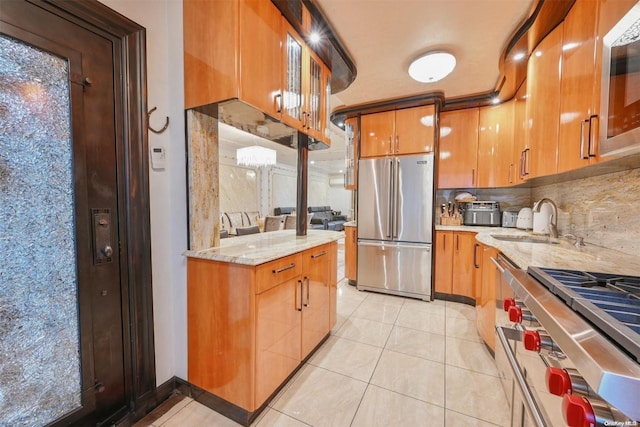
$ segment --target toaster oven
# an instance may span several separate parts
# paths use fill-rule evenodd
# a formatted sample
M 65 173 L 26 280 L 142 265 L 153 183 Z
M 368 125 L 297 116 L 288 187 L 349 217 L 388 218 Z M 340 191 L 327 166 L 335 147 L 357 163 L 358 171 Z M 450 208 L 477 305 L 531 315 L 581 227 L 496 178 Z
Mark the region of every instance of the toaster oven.
M 464 208 L 463 223 L 464 225 L 487 226 L 501 226 L 501 215 L 499 202 L 493 201 L 474 201 L 466 203 Z

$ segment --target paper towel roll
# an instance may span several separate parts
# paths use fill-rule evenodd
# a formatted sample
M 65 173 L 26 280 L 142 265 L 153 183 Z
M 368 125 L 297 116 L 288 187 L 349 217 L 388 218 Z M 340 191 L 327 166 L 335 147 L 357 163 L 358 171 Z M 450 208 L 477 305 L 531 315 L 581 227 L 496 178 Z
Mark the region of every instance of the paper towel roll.
M 533 234 L 543 234 L 547 235 L 550 234 L 549 226 L 553 212 L 551 205 L 546 203 L 541 206 L 540 212 L 533 212 Z

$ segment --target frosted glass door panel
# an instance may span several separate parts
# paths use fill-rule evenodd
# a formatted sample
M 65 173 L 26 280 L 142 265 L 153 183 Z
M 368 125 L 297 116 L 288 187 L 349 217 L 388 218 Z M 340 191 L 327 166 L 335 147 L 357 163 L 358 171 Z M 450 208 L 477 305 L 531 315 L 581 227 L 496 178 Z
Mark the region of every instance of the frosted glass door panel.
M 73 151 L 71 135 L 69 72 L 67 61 L 0 34 L 0 342 L 0 425 L 45 425 L 80 407 L 81 403 L 81 383 L 78 308 L 78 292 L 74 205 Z

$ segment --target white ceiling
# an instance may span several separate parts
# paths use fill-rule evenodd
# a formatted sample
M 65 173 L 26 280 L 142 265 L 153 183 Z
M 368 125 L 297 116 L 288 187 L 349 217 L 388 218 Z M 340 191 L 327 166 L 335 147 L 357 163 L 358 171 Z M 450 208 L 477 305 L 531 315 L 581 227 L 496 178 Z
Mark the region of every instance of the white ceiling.
M 495 88 L 499 75 L 498 66 L 500 55 L 514 32 L 524 21 L 533 4 L 533 0 L 314 0 L 354 61 L 357 71 L 357 78 L 348 88 L 334 96 L 333 107 L 346 106 L 437 91 L 444 92 L 446 99 L 488 92 Z M 435 50 L 444 50 L 454 54 L 457 59 L 457 65 L 453 73 L 441 81 L 433 83 L 419 83 L 410 78 L 407 71 L 412 60 L 424 53 Z
M 498 65 L 501 53 L 516 29 L 520 27 L 533 5 L 534 0 L 313 0 L 331 25 L 356 65 L 358 75 L 350 87 L 331 97 L 332 109 L 380 100 L 443 91 L 446 98 L 452 98 L 490 92 L 495 88 L 499 75 Z M 421 54 L 433 50 L 447 50 L 457 57 L 457 66 L 451 75 L 436 83 L 420 83 L 412 80 L 407 73 L 410 62 Z M 277 149 L 278 163 L 295 166 L 297 162 L 297 151 L 227 126 L 221 126 L 221 151 L 233 158 L 236 148 L 255 144 Z M 329 150 L 309 152 L 310 169 L 334 175 L 344 168 L 345 148 L 343 131 L 331 124 L 332 144 Z

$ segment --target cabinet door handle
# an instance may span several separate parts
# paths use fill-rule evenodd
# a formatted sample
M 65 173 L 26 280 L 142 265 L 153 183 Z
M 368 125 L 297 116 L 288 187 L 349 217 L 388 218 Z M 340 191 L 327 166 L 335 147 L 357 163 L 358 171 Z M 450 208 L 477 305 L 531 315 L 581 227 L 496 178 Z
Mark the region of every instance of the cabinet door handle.
M 597 122 L 599 119 L 598 115 L 592 115 L 589 119 L 589 133 L 588 156 L 591 157 L 596 157 L 597 153 L 596 152 L 596 143 L 598 140 L 598 134 L 597 130 L 598 130 Z M 594 122 L 595 119 L 595 124 Z
M 276 270 L 277 269 L 272 270 L 273 275 L 274 274 L 278 274 L 291 269 L 295 267 L 295 263 L 291 263 L 290 265 Z
M 477 255 L 477 250 L 480 246 L 480 244 L 476 243 L 475 242 L 474 249 L 474 267 L 476 268 L 480 268 L 480 265 L 478 264 Z
M 513 170 L 515 165 L 512 163 L 509 164 L 508 175 L 508 180 L 507 182 L 511 184 L 513 183 L 512 168 Z
M 476 185 L 475 180 L 476 182 L 476 177 L 475 168 L 472 168 L 472 178 L 471 182 L 472 186 L 475 186 Z
M 459 251 L 459 235 L 454 236 L 456 237 L 456 241 L 455 248 L 456 246 L 456 251 Z
M 307 292 L 306 298 L 306 302 L 303 306 L 308 307 L 310 304 L 310 280 L 307 276 L 306 278 L 305 276 L 304 281 L 306 281 L 306 294 Z
M 325 251 L 320 252 L 322 253 L 316 254 L 312 254 L 311 257 L 313 259 L 315 259 L 326 255 L 328 253 Z
M 443 235 L 443 250 L 446 250 L 446 238 L 447 236 L 445 235 L 447 234 Z
M 529 175 L 530 171 L 529 170 L 529 154 L 530 150 L 531 149 L 527 148 L 523 151 L 524 155 L 524 176 L 525 176 Z
M 399 151 L 399 137 L 400 136 L 396 135 L 396 145 L 395 152 L 398 153 Z
M 283 112 L 282 111 L 282 94 L 277 94 L 275 97 L 276 111 L 279 113 Z
M 301 280 L 297 280 L 299 287 L 299 296 L 300 294 L 299 304 L 296 308 L 297 311 L 302 311 L 303 307 L 303 284 L 302 286 L 303 281 Z
M 585 137 L 585 124 L 589 122 L 588 118 L 587 120 L 582 120 L 580 124 L 580 159 L 584 160 L 589 158 L 588 145 L 590 144 L 585 144 L 585 140 L 588 140 L 589 136 L 588 135 L 586 139 Z M 587 147 L 587 151 L 585 153 L 585 147 Z

